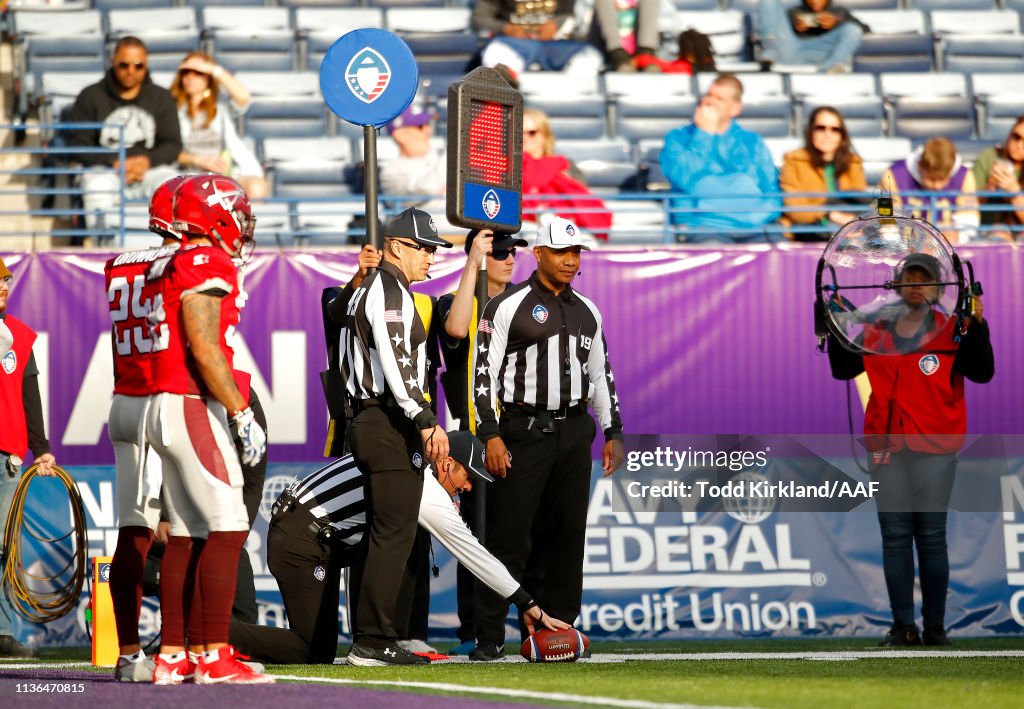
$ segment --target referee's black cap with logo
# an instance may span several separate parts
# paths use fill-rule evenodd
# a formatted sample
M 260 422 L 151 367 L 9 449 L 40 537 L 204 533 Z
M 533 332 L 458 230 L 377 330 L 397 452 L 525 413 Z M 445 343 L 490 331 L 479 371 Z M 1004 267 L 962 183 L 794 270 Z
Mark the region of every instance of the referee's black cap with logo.
M 383 231 L 384 236 L 390 238 L 404 238 L 413 240 L 422 245 L 436 247 L 451 248 L 454 244 L 439 237 L 433 217 L 426 212 L 414 207 L 410 207 L 391 218 L 387 223 Z
M 468 431 L 448 432 L 450 456 L 465 467 L 469 471 L 485 481 L 494 482 L 494 477 L 486 470 L 484 462 L 485 446 L 478 438 Z
M 512 234 L 499 233 L 493 235 L 492 247 L 493 251 L 502 251 L 517 247 L 528 247 L 528 242 L 524 239 Z M 481 233 L 482 229 L 473 229 L 467 235 L 464 247 L 467 254 L 470 252 L 474 239 Z

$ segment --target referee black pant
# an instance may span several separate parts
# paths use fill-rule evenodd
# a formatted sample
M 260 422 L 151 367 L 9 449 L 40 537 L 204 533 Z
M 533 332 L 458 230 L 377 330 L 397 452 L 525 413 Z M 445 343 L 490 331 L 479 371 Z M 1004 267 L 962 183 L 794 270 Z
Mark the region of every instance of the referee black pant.
M 507 569 L 514 579 L 522 579 L 531 553 L 534 521 L 543 521 L 543 548 L 537 550 L 543 584 L 535 600 L 551 615 L 571 624 L 579 615 L 582 597 L 582 574 L 587 513 L 592 465 L 591 448 L 596 432 L 595 422 L 587 412 L 552 421 L 553 432 L 545 433 L 537 420 L 514 408 L 502 414 L 499 427 L 502 438 L 511 454 L 511 469 L 507 476 L 487 485 L 486 547 Z M 504 640 L 508 601 L 481 584 L 477 596 L 477 641 L 502 644 Z
M 396 610 L 403 578 L 417 532 L 419 509 L 423 485 L 423 449 L 421 433 L 398 407 L 370 405 L 358 412 L 350 424 L 350 438 L 353 455 L 358 467 L 365 477 L 365 496 L 367 504 L 368 543 L 359 586 L 359 599 L 355 609 L 354 641 L 367 647 L 384 648 L 398 639 Z
M 337 651 L 339 608 L 339 584 L 342 570 L 353 563 L 359 553 L 358 547 L 351 547 L 339 542 L 322 542 L 317 539 L 313 515 L 306 509 L 294 508 L 279 513 L 273 518 L 268 532 L 267 549 L 268 566 L 278 583 L 289 620 L 289 629 L 262 626 L 233 619 L 229 628 L 230 642 L 242 652 L 264 662 L 284 664 L 333 663 Z M 350 607 L 354 607 L 357 598 L 348 590 Z

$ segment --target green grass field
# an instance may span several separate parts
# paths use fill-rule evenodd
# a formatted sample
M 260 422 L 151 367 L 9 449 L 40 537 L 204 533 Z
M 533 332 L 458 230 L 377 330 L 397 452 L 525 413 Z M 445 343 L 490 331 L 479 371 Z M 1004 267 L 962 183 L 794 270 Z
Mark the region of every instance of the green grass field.
M 453 694 L 481 699 L 558 704 L 551 701 L 551 694 L 570 695 L 560 704 L 615 705 L 615 700 L 633 700 L 620 706 L 653 706 L 657 704 L 684 704 L 756 707 L 928 707 L 965 706 L 993 708 L 1024 706 L 1024 638 L 1006 639 L 958 639 L 951 649 L 914 648 L 910 657 L 896 657 L 865 639 L 712 641 L 629 643 L 594 643 L 595 661 L 572 664 L 532 665 L 525 663 L 449 664 L 403 669 L 314 665 L 267 667 L 274 674 L 370 685 L 376 688 L 431 694 Z M 49 661 L 86 659 L 85 651 L 47 650 L 43 657 Z M 1020 656 L 946 656 L 961 651 L 966 653 L 989 652 L 1015 653 Z M 691 659 L 642 659 L 653 654 L 680 653 Z M 759 653 L 765 656 L 748 659 L 727 659 L 726 653 Z M 502 690 L 527 691 L 526 696 L 507 696 Z M 603 662 L 608 655 L 637 657 Z M 403 686 L 408 682 L 428 686 Z

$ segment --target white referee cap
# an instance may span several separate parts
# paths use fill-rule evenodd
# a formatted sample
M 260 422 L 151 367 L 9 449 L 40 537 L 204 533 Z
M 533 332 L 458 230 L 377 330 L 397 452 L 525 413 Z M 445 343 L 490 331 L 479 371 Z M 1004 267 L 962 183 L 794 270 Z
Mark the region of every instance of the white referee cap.
M 584 244 L 579 228 L 572 222 L 560 217 L 555 217 L 548 223 L 538 227 L 537 235 L 534 247 L 544 247 L 558 250 L 577 247 L 590 251 L 590 247 Z

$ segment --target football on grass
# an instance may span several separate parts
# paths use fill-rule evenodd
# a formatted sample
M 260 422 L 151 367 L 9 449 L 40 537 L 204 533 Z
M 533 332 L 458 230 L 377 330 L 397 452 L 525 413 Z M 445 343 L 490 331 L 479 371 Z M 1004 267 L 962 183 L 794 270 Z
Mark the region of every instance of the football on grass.
M 574 629 L 556 631 L 544 629 L 538 631 L 522 644 L 520 654 L 530 662 L 575 662 L 590 645 L 589 639 L 578 630 Z

